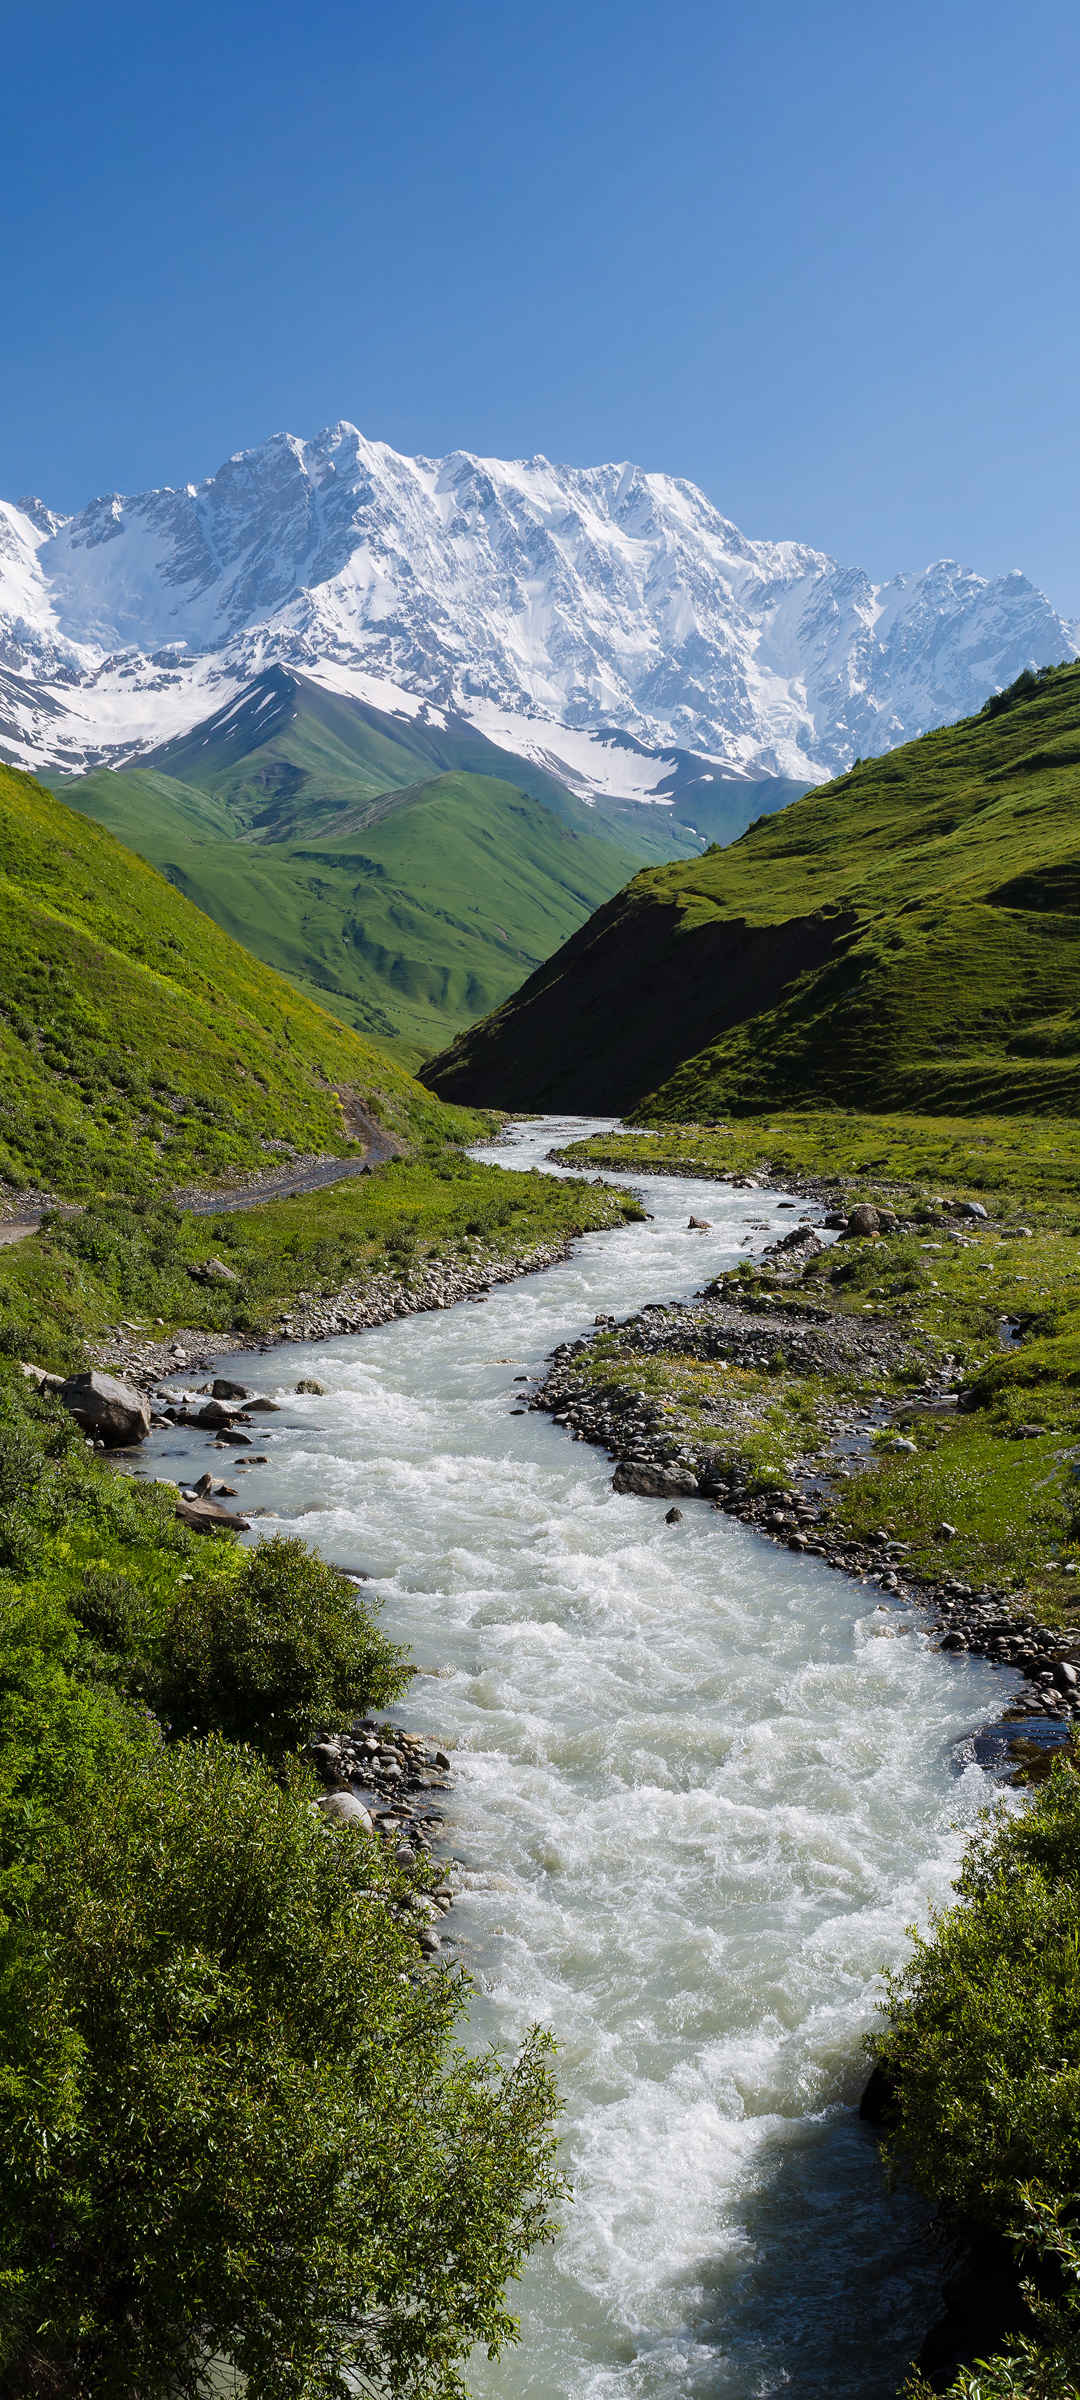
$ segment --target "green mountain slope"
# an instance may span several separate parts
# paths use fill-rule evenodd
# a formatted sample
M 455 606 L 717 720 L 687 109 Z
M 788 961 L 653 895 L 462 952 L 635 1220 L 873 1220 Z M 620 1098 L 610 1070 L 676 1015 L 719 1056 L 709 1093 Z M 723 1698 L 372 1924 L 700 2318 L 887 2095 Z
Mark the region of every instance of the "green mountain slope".
M 708 1120 L 725 1111 L 829 1100 L 857 1107 L 1070 1112 L 1080 1098 L 1080 666 L 1025 677 L 979 715 L 867 763 L 756 824 L 727 849 L 639 875 L 494 1015 L 433 1062 L 425 1077 L 442 1095 L 508 1105 L 633 1110 L 654 1119 Z
M 478 1015 L 496 1006 L 638 866 L 641 852 L 593 830 L 588 812 L 563 794 L 561 811 L 501 780 L 461 770 L 376 793 L 360 792 L 352 768 L 338 761 L 301 784 L 284 773 L 296 763 L 254 752 L 228 765 L 218 744 L 211 763 L 187 756 L 175 762 L 214 776 L 212 794 L 150 766 L 94 774 L 57 787 L 71 804 L 106 824 L 235 937 L 345 1020 L 417 1063 Z M 310 733 L 293 725 L 286 737 L 298 749 Z
M 146 863 L 21 774 L 0 768 L 0 1177 L 69 1194 L 140 1191 L 270 1165 L 282 1150 L 346 1152 L 371 1119 L 405 1142 L 449 1133 L 453 1122 L 401 1067 L 244 951 Z

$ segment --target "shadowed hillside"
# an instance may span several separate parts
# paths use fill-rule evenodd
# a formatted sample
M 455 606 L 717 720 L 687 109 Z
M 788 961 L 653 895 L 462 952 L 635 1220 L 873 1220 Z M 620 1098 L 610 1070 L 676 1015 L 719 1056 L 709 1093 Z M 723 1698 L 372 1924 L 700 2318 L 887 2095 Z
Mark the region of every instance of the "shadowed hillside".
M 722 1112 L 828 1100 L 854 1107 L 1070 1112 L 1080 1095 L 1080 668 L 1072 666 L 1025 675 L 976 716 L 864 764 L 753 826 L 730 847 L 640 874 L 499 1010 L 432 1062 L 424 1076 L 444 1097 L 509 1106 L 639 1111 L 653 1119 L 709 1120 Z

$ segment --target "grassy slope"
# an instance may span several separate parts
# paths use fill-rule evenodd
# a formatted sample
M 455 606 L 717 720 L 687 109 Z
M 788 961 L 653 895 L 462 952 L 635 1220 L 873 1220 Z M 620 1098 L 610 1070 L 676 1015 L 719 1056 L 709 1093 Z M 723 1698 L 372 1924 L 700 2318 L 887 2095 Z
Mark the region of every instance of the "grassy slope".
M 1034 694 L 1000 713 L 969 719 L 864 765 L 757 824 L 727 849 L 641 874 L 489 1023 L 476 1028 L 434 1065 L 429 1080 L 446 1095 L 516 1105 L 638 1106 L 651 1119 L 708 1119 L 723 1111 L 826 1099 L 850 1106 L 1068 1111 L 1080 1098 L 1080 667 L 1056 670 Z
M 338 1093 L 354 1099 L 406 1140 L 453 1129 L 401 1067 L 343 1026 L 242 950 L 147 865 L 124 851 L 108 833 L 67 809 L 28 777 L 0 768 L 0 1174 L 18 1184 L 44 1185 L 63 1194 L 147 1189 L 267 1163 L 269 1146 L 342 1152 L 352 1146 Z
M 445 773 L 407 788 L 343 799 L 344 783 L 327 775 L 318 800 L 266 799 L 277 829 L 252 838 L 253 797 L 238 800 L 234 780 L 251 769 L 245 761 L 212 797 L 146 768 L 97 773 L 61 788 L 75 807 L 106 822 L 222 926 L 338 1015 L 413 1062 L 431 1054 L 457 1027 L 498 1004 L 634 868 L 638 854 L 592 830 L 586 811 L 577 808 L 574 823 L 503 781 L 470 773 Z M 306 807 L 311 830 L 298 829 Z

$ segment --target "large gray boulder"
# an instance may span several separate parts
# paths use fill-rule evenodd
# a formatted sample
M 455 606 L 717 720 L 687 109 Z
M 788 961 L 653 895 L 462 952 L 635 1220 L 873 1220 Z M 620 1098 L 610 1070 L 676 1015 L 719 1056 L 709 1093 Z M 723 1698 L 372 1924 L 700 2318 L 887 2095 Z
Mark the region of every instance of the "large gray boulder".
M 110 1446 L 123 1446 L 144 1440 L 150 1428 L 150 1406 L 146 1396 L 134 1386 L 102 1371 L 95 1369 L 80 1372 L 66 1379 L 61 1386 L 59 1396 L 63 1404 L 88 1434 Z
M 626 1461 L 619 1464 L 612 1478 L 612 1487 L 615 1492 L 662 1498 L 693 1496 L 698 1492 L 698 1478 L 689 1470 L 652 1463 Z

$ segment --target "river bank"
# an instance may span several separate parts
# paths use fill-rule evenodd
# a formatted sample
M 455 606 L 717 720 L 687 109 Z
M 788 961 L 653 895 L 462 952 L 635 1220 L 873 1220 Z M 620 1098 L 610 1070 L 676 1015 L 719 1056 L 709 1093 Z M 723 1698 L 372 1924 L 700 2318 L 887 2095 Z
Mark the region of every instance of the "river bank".
M 534 1243 L 507 1256 L 505 1251 L 483 1250 L 466 1262 L 444 1258 L 430 1261 L 419 1274 L 408 1279 L 377 1273 L 346 1284 L 327 1296 L 302 1294 L 270 1330 L 245 1333 L 234 1327 L 209 1335 L 203 1327 L 174 1328 L 168 1340 L 153 1340 L 122 1324 L 111 1328 L 91 1349 L 93 1364 L 111 1366 L 148 1391 L 181 1369 L 203 1373 L 223 1358 L 255 1351 L 266 1353 L 285 1343 L 314 1342 L 367 1331 L 423 1311 L 449 1309 L 462 1302 L 483 1300 L 493 1287 L 539 1272 L 568 1258 L 579 1235 L 571 1231 L 558 1239 Z M 626 1210 L 593 1211 L 580 1231 L 591 1230 Z
M 756 1268 L 720 1282 L 705 1298 L 653 1308 L 558 1351 L 529 1404 L 602 1449 L 616 1462 L 613 1488 L 670 1500 L 702 1495 L 765 1538 L 879 1588 L 885 1605 L 911 1604 L 938 1626 L 947 1651 L 966 1650 L 1024 1678 L 1010 1709 L 1018 1738 L 1065 1739 L 1069 1722 L 1080 1717 L 1080 1643 L 1062 1628 L 1041 1625 L 1021 1601 L 995 1584 L 911 1566 L 908 1541 L 891 1525 L 851 1532 L 838 1501 L 851 1476 L 874 1473 L 875 1445 L 894 1439 L 913 1455 L 912 1425 L 941 1423 L 957 1410 L 961 1377 L 954 1360 L 934 1362 L 901 1318 L 859 1319 L 809 1307 L 795 1295 L 814 1235 L 782 1236 Z M 943 1523 L 939 1539 L 946 1546 L 957 1530 Z M 788 1454 L 777 1469 L 778 1442 Z

